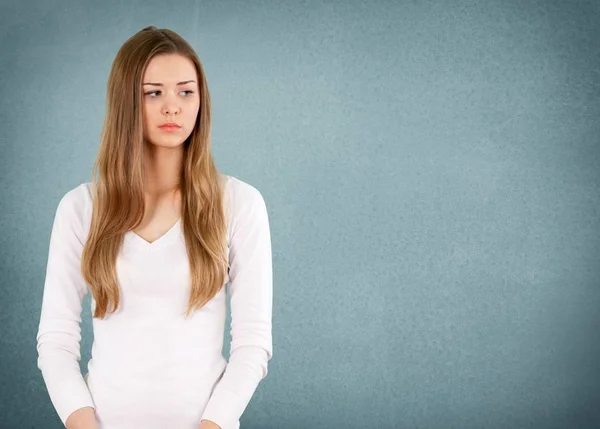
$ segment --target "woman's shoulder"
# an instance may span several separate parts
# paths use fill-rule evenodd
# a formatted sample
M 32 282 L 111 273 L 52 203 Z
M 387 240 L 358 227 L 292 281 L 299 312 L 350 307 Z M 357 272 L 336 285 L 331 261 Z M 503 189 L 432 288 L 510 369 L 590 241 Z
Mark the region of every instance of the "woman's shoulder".
M 230 240 L 232 232 L 242 223 L 248 223 L 246 220 L 262 216 L 266 211 L 266 205 L 263 196 L 256 186 L 249 183 L 234 176 L 227 176 L 225 205 L 228 228 L 228 244 Z
M 56 221 L 64 222 L 71 225 L 81 236 L 79 237 L 82 241 L 89 228 L 91 213 L 92 201 L 91 186 L 92 182 L 83 182 L 75 186 L 70 188 L 62 194 L 57 206 L 55 215 Z
M 83 182 L 69 189 L 62 195 L 59 204 L 70 210 L 68 211 L 73 211 L 77 213 L 84 214 L 88 209 L 92 200 L 92 182 Z
M 243 206 L 262 199 L 262 194 L 257 188 L 257 187 L 237 177 L 229 175 L 225 175 L 226 185 L 226 190 L 230 199 L 233 201 L 234 205 Z

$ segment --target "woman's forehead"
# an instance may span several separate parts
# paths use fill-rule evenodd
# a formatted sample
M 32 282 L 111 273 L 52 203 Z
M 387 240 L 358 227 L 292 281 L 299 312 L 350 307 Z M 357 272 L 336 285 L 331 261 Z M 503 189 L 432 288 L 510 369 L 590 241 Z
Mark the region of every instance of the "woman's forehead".
M 144 73 L 144 83 L 159 83 L 169 85 L 177 85 L 192 80 L 197 82 L 196 71 L 193 61 L 183 56 L 174 54 L 157 56 L 151 59 Z

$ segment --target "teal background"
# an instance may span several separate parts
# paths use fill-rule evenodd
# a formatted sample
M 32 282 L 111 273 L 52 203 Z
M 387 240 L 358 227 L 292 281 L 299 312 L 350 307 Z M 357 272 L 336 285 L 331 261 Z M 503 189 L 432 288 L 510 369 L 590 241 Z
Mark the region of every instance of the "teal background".
M 241 420 L 242 428 L 600 428 L 600 280 L 600 137 L 600 4 L 592 1 L 233 1 L 205 2 L 45 0 L 1 3 L 0 146 L 0 428 L 61 428 L 37 366 L 36 341 L 51 226 L 59 199 L 70 189 L 90 179 L 104 116 L 106 83 L 113 58 L 125 39 L 149 24 L 174 29 L 194 46 L 205 67 L 213 104 L 212 144 L 219 169 L 259 188 L 267 203 L 272 234 L 274 277 L 273 360 Z M 85 301 L 81 366 L 85 370 L 93 337 L 88 296 Z M 230 352 L 227 326 L 225 356 Z

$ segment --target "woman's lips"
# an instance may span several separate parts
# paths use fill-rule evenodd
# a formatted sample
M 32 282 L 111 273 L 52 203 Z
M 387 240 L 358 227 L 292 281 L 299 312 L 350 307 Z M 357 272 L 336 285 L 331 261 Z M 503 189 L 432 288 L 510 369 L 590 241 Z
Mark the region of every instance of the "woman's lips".
M 172 126 L 169 125 L 165 126 L 160 126 L 159 129 L 161 129 L 163 131 L 170 132 L 179 130 L 181 128 L 178 126 Z

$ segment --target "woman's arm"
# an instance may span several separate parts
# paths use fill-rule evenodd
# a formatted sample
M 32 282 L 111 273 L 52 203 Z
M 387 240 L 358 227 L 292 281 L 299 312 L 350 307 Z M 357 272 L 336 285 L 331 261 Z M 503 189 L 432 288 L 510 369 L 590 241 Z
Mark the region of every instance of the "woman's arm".
M 86 192 L 85 183 L 66 193 L 58 204 L 51 232 L 45 281 L 43 290 L 42 305 L 37 337 L 38 365 L 51 400 L 62 422 L 65 427 L 67 418 L 75 411 L 85 407 L 94 407 L 94 403 L 80 369 L 81 349 L 80 351 L 82 303 L 88 289 L 80 270 L 81 254 L 85 240 L 84 215 L 86 211 Z
M 268 362 L 272 356 L 272 312 L 273 290 L 272 255 L 270 232 L 267 208 L 261 193 L 249 184 L 238 183 L 231 199 L 232 214 L 229 253 L 230 270 L 231 332 L 230 356 L 224 372 L 215 387 L 201 417 L 201 421 L 206 420 L 214 422 L 223 429 L 237 428 L 239 419 L 247 407 L 261 380 L 268 375 Z

